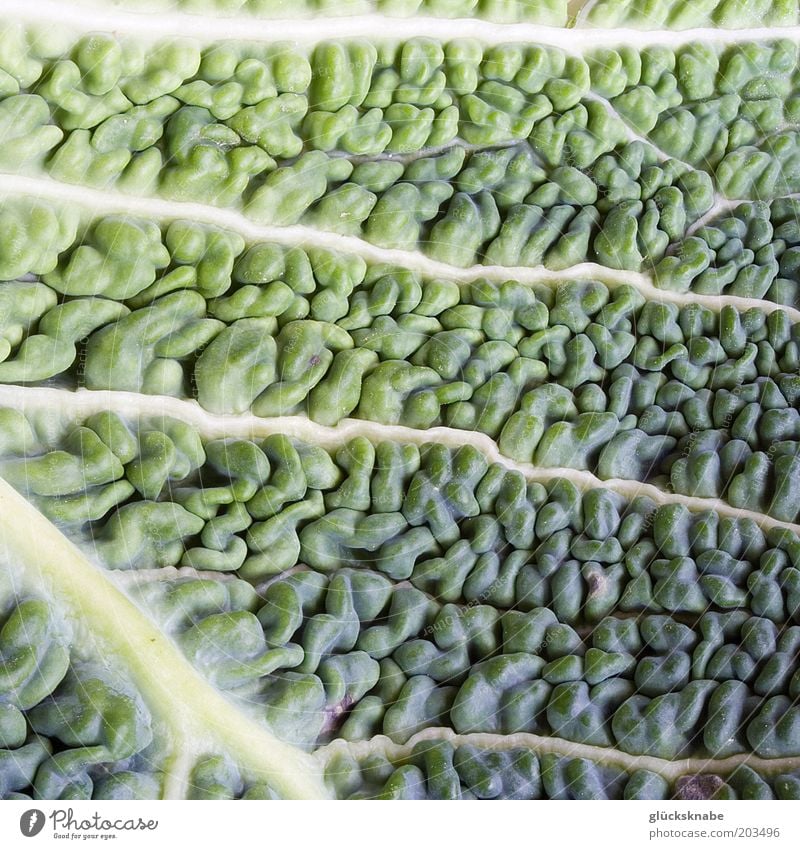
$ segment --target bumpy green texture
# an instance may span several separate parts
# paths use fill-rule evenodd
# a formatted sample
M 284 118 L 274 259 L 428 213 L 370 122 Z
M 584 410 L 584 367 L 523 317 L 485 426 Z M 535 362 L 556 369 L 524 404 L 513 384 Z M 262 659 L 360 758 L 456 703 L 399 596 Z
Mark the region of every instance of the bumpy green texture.
M 770 43 L 739 44 L 736 48 L 719 50 L 704 44 L 692 44 L 674 53 L 658 46 L 639 53 L 628 48 L 602 51 L 589 58 L 594 86 L 626 122 L 653 142 L 662 151 L 713 175 L 720 193 L 727 198 L 764 200 L 798 190 L 797 164 L 797 44 L 787 39 Z
M 66 182 L 236 208 L 262 224 L 301 224 L 358 237 L 383 247 L 420 251 L 450 265 L 542 265 L 556 270 L 590 260 L 618 270 L 667 269 L 665 285 L 686 287 L 714 261 L 690 233 L 713 207 L 715 192 L 726 199 L 770 201 L 800 190 L 798 46 L 790 41 L 590 49 L 581 57 L 553 47 L 513 43 L 486 46 L 466 38 L 442 43 L 422 36 L 402 42 L 354 40 L 322 42 L 310 48 L 219 43 L 207 48 L 188 40 L 163 41 L 154 46 L 108 35 L 84 36 L 68 47 L 11 27 L 4 33 L 0 62 L 7 84 L 0 100 L 0 127 L 6 140 L 0 165 L 6 171 L 43 172 Z M 738 284 L 736 290 L 787 303 L 798 303 L 796 271 Z M 781 237 L 758 234 L 760 266 L 775 262 L 784 248 Z M 686 256 L 677 270 L 671 256 Z M 709 288 L 701 276 L 697 291 Z
M 16 595 L 6 573 L 10 564 L 3 564 L 0 592 L 0 799 L 88 799 L 152 798 L 160 794 L 162 758 L 155 744 L 150 715 L 130 685 L 97 657 L 76 648 L 74 632 L 50 600 L 25 593 Z
M 13 585 L 14 564 L 4 563 L 0 588 L 0 799 L 94 799 L 115 800 L 159 798 L 164 791 L 164 778 L 172 760 L 181 755 L 131 683 L 85 635 L 66 619 L 57 602 Z M 280 798 L 264 782 L 251 779 L 225 756 L 211 754 L 198 757 L 187 778 L 187 798 Z
M 340 799 L 800 799 L 800 46 L 783 27 L 798 24 L 797 3 L 786 0 L 146 0 L 86 2 L 120 20 L 111 33 L 0 23 L 0 193 L 0 310 L 0 799 L 265 799 L 330 796 Z M 212 34 L 229 15 L 254 21 L 243 42 L 178 37 L 184 19 Z M 135 37 L 124 11 L 204 14 L 207 19 L 163 17 L 167 36 Z M 648 38 L 632 29 L 750 28 L 772 31 Z M 402 39 L 381 16 L 417 18 Z M 349 37 L 346 15 L 374 15 L 358 27 L 371 36 Z M 307 24 L 308 39 L 277 40 Z
M 800 508 L 800 328 L 785 312 L 649 302 L 632 286 L 583 281 L 535 285 L 425 278 L 404 269 L 318 249 L 246 243 L 238 235 L 180 220 L 162 228 L 151 222 L 116 215 L 84 224 L 72 248 L 18 263 L 14 269 L 22 279 L 4 284 L 0 295 L 8 304 L 0 329 L 6 354 L 0 365 L 0 383 L 34 383 L 59 378 L 61 385 L 196 398 L 205 409 L 217 414 L 302 415 L 331 426 L 348 417 L 424 429 L 440 425 L 490 436 L 508 458 L 541 466 L 588 470 L 602 477 L 656 482 L 682 494 L 725 498 L 730 504 L 795 522 Z M 39 206 L 20 211 L 20 220 L 36 222 Z M 26 273 L 53 267 L 34 281 Z
M 670 248 L 654 270 L 660 287 L 676 291 L 715 295 L 723 294 L 766 299 L 785 304 L 800 304 L 797 276 L 798 259 L 800 252 L 800 209 L 797 198 L 781 197 L 769 202 L 743 203 L 709 218 L 688 237 Z
M 645 30 L 663 28 L 680 30 L 695 27 L 750 28 L 757 23 L 764 26 L 789 26 L 798 23 L 798 9 L 791 0 L 667 0 L 657 3 L 652 0 L 588 0 L 578 4 L 577 20 L 578 26 L 600 26 L 605 27 L 626 26 Z
M 257 442 L 231 438 L 206 441 L 176 419 L 125 421 L 113 413 L 96 414 L 79 425 L 63 425 L 6 410 L 1 433 L 8 456 L 0 470 L 68 535 L 112 571 L 180 566 L 203 570 L 130 584 L 132 594 L 212 684 L 260 711 L 262 719 L 279 738 L 312 750 L 337 738 L 356 742 L 383 734 L 399 745 L 426 729 L 507 735 L 519 732 L 657 758 L 800 757 L 797 654 L 800 649 L 800 536 L 787 529 L 762 530 L 754 521 L 689 510 L 679 503 L 659 507 L 644 496 L 628 501 L 606 489 L 580 490 L 566 478 L 534 483 L 468 447 L 416 446 L 358 438 L 329 451 L 277 433 Z M 524 752 L 491 755 L 438 747 L 422 756 L 420 748 L 402 765 L 370 766 L 362 780 L 388 797 L 427 793 L 524 796 L 665 794 L 682 790 L 615 768 Z M 353 765 L 332 781 L 344 796 L 365 793 Z M 796 793 L 797 777 L 780 776 L 774 793 Z M 491 759 L 509 759 L 509 774 L 486 775 Z M 448 762 L 450 791 L 430 784 Z M 28 456 L 23 479 L 12 451 L 21 444 Z M 69 477 L 80 441 L 83 479 Z
M 646 800 L 677 799 L 690 801 L 742 799 L 797 799 L 800 792 L 800 778 L 796 771 L 774 776 L 763 776 L 744 765 L 725 777 L 710 773 L 684 776 L 673 782 L 645 769 L 628 771 L 585 758 L 544 754 L 538 756 L 528 749 L 516 748 L 487 751 L 468 744 L 455 747 L 447 742 L 420 742 L 408 753 L 393 757 L 374 755 L 359 759 L 346 755 L 337 755 L 328 766 L 328 777 L 343 798 L 416 799 L 547 799 L 568 800 L 633 799 Z

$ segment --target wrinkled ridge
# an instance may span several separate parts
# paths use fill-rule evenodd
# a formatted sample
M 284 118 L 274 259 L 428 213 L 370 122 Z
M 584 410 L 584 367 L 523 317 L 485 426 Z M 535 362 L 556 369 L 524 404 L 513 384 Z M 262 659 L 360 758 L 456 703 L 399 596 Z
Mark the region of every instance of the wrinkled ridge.
M 418 150 L 408 153 L 385 152 L 378 154 L 353 154 L 336 150 L 327 152 L 329 157 L 339 159 L 346 159 L 355 164 L 367 162 L 396 162 L 407 165 L 416 161 L 441 154 L 456 148 L 462 149 L 467 153 L 504 150 L 519 145 L 519 140 L 514 138 L 492 144 L 477 144 L 467 142 L 458 137 L 444 144 L 428 147 L 423 147 Z
M 107 30 L 156 39 L 171 35 L 211 41 L 230 39 L 250 41 L 311 43 L 336 38 L 384 38 L 403 39 L 420 36 L 443 39 L 474 38 L 486 43 L 531 42 L 558 47 L 572 53 L 599 46 L 628 44 L 638 47 L 649 45 L 675 46 L 699 39 L 727 44 L 763 39 L 800 38 L 800 27 L 796 26 L 717 30 L 713 28 L 699 28 L 674 31 L 658 31 L 617 28 L 556 27 L 527 23 L 501 24 L 473 18 L 439 18 L 421 15 L 405 18 L 390 17 L 378 14 L 332 17 L 285 19 L 261 19 L 246 15 L 231 17 L 160 11 L 135 12 L 89 7 L 78 9 L 53 0 L 5 0 L 3 12 L 27 22 L 70 27 L 77 31 Z
M 334 427 L 320 425 L 303 416 L 259 417 L 252 414 L 220 415 L 208 412 L 193 400 L 120 391 L 79 390 L 75 392 L 46 387 L 0 386 L 0 406 L 14 407 L 24 412 L 45 411 L 54 407 L 78 419 L 109 408 L 126 417 L 165 415 L 187 422 L 206 439 L 229 437 L 262 438 L 279 432 L 329 448 L 339 446 L 355 437 L 364 437 L 374 442 L 389 440 L 416 444 L 437 443 L 453 448 L 470 445 L 483 453 L 488 460 L 520 472 L 530 481 L 546 483 L 555 479 L 568 479 L 580 489 L 609 488 L 628 498 L 647 496 L 658 504 L 682 504 L 692 511 L 713 511 L 725 516 L 751 519 L 763 528 L 786 528 L 800 535 L 800 525 L 779 520 L 758 512 L 730 505 L 720 499 L 682 495 L 668 492 L 653 484 L 619 478 L 604 480 L 587 471 L 557 467 L 547 468 L 513 460 L 501 454 L 495 441 L 485 434 L 446 427 L 435 427 L 425 430 L 398 425 L 385 425 L 364 420 L 344 419 Z
M 346 753 L 358 759 L 373 754 L 381 754 L 394 761 L 408 757 L 416 745 L 423 742 L 446 742 L 455 747 L 466 745 L 498 751 L 526 748 L 537 754 L 549 754 L 586 759 L 631 771 L 642 769 L 654 772 L 669 780 L 674 780 L 683 775 L 702 773 L 727 774 L 744 764 L 759 772 L 775 773 L 800 767 L 800 758 L 793 757 L 768 759 L 749 754 L 742 754 L 719 759 L 707 758 L 689 758 L 670 760 L 644 755 L 632 755 L 618 749 L 595 746 L 523 732 L 506 735 L 486 733 L 459 734 L 447 728 L 428 728 L 416 734 L 402 745 L 394 742 L 383 734 L 365 741 L 351 742 L 339 739 L 317 750 L 313 755 L 326 763 L 338 753 Z
M 230 582 L 239 580 L 238 576 L 234 573 L 206 570 L 199 570 L 193 567 L 187 566 L 176 567 L 172 566 L 167 566 L 148 569 L 118 570 L 107 572 L 111 579 L 123 588 L 168 580 L 186 579 L 195 580 L 212 580 L 222 582 Z
M 250 242 L 273 242 L 288 246 L 311 246 L 358 256 L 369 262 L 393 264 L 429 277 L 441 277 L 461 282 L 484 279 L 496 282 L 515 280 L 526 285 L 539 284 L 555 285 L 562 282 L 584 279 L 601 281 L 612 288 L 626 285 L 635 287 L 645 298 L 680 305 L 701 305 L 717 311 L 728 305 L 743 310 L 755 307 L 767 314 L 781 309 L 794 322 L 800 322 L 800 310 L 769 301 L 737 296 L 682 293 L 657 288 L 649 275 L 638 272 L 610 269 L 594 263 L 582 263 L 560 271 L 554 271 L 541 267 L 522 267 L 483 265 L 461 268 L 428 258 L 420 252 L 379 247 L 357 237 L 347 236 L 302 225 L 280 226 L 257 224 L 236 210 L 216 208 L 207 204 L 140 197 L 68 184 L 45 177 L 0 174 L 0 197 L 21 196 L 85 207 L 87 214 L 129 214 L 166 220 L 186 219 L 235 231 Z

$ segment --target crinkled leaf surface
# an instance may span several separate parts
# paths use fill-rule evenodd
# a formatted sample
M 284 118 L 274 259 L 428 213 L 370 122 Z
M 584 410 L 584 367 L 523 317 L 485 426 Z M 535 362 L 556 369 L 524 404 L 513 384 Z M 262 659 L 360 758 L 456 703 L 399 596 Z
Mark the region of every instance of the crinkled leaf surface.
M 800 33 L 796 3 L 773 0 L 682 2 L 527 0 L 136 0 L 8 3 L 0 42 L 0 798 L 577 798 L 800 799 Z

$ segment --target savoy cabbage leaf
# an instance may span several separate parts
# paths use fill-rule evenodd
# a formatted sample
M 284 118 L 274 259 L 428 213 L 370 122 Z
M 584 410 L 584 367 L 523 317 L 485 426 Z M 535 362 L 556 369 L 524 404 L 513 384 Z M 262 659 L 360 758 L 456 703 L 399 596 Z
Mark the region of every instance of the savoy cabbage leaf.
M 800 45 L 796 4 L 779 0 L 676 2 L 525 0 L 208 0 L 12 3 L 0 29 L 0 798 L 233 798 L 800 799 Z

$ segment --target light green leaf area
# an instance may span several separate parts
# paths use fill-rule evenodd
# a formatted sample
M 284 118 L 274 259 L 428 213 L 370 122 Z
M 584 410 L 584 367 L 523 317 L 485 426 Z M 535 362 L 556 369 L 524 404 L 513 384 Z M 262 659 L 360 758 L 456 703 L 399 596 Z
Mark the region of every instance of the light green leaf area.
M 778 0 L 507 0 L 95 0 L 17 9 L 0 23 L 0 799 L 800 799 L 800 84 L 797 4 Z
M 0 42 L 0 132 L 4 138 L 0 166 L 6 172 L 45 176 L 76 185 L 227 208 L 269 227 L 298 225 L 352 237 L 383 248 L 413 251 L 450 265 L 540 266 L 558 270 L 587 261 L 629 271 L 652 270 L 658 285 L 682 291 L 723 292 L 797 305 L 795 196 L 800 190 L 798 44 L 789 36 L 747 41 L 746 33 L 728 43 L 677 39 L 674 44 L 621 43 L 579 44 L 578 52 L 547 41 L 548 28 L 540 28 L 543 43 L 516 40 L 513 25 L 483 43 L 468 26 L 469 37 L 441 40 L 420 35 L 389 40 L 376 22 L 374 37 L 333 37 L 310 44 L 167 38 L 151 44 L 134 35 L 43 33 L 35 26 L 4 25 Z M 771 24 L 766 2 L 727 2 L 717 4 L 732 21 L 739 12 Z M 613 0 L 619 10 L 659 6 Z M 608 4 L 592 6 L 593 21 Z M 680 3 L 679 10 L 709 5 Z

